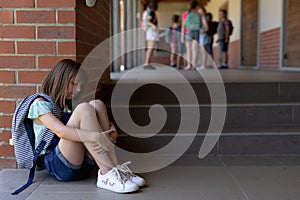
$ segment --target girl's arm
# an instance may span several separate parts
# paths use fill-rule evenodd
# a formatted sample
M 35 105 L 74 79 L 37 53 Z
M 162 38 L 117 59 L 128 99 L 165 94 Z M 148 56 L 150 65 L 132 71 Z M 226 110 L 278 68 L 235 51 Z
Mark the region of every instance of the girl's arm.
M 205 18 L 202 18 L 202 23 L 204 24 L 205 28 L 203 31 L 203 33 L 205 33 L 209 31 L 209 29 L 207 21 Z
M 71 127 L 65 125 L 51 113 L 47 113 L 38 117 L 38 120 L 43 124 L 49 129 L 56 134 L 59 138 L 64 139 L 75 142 L 96 142 L 100 141 L 104 134 L 112 141 L 116 140 L 109 135 L 115 130 L 111 129 L 103 132 L 97 132 L 89 131 Z
M 151 19 L 153 18 L 149 17 L 148 16 L 147 23 L 148 25 L 154 28 L 156 28 L 156 25 L 151 22 Z
M 184 39 L 185 32 L 186 26 L 185 21 L 186 20 L 182 19 L 182 23 L 181 32 L 181 42 L 184 43 L 185 42 Z
M 229 32 L 230 34 L 230 28 L 228 24 L 226 22 L 225 27 L 225 32 L 226 30 L 225 38 L 225 42 L 228 43 L 229 43 L 229 39 L 230 35 Z

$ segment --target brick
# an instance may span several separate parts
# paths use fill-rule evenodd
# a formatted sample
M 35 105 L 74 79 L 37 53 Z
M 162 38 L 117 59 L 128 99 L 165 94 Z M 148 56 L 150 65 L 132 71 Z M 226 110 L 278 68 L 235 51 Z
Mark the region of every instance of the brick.
M 0 128 L 11 128 L 12 122 L 12 116 L 0 116 L 0 122 L 1 120 Z
M 74 56 L 39 56 L 38 61 L 38 67 L 41 68 L 53 68 L 60 60 L 65 59 L 71 59 L 76 60 L 75 54 Z
M 13 113 L 15 110 L 16 105 L 15 101 L 0 101 L 0 112 L 3 113 L 8 113 L 6 114 Z M 0 132 L 0 136 L 1 138 L 1 134 Z
M 31 68 L 35 67 L 35 57 L 33 56 L 0 56 L 0 68 Z
M 17 160 L 13 159 L 0 158 L 0 169 L 12 168 L 16 168 L 16 161 Z
M 15 156 L 14 151 L 14 147 L 9 145 L 10 144 L 6 144 L 2 146 L 0 146 L 0 156 L 7 156 L 11 157 Z
M 12 24 L 13 22 L 13 15 L 12 11 L 8 10 L 0 10 L 0 24 Z
M 59 42 L 58 45 L 58 54 L 76 54 L 76 43 L 75 41 L 73 42 Z
M 37 0 L 37 7 L 40 8 L 75 8 L 76 6 L 76 1 L 74 0 L 50 0 L 52 1 L 48 0 Z
M 0 53 L 14 54 L 15 53 L 14 46 L 14 42 L 10 41 L 0 41 Z
M 32 83 L 41 84 L 42 82 L 45 77 L 49 72 L 45 71 L 19 71 L 18 73 L 18 77 L 19 83 Z
M 0 7 L 7 8 L 33 8 L 34 6 L 34 0 L 0 0 Z
M 76 22 L 76 15 L 75 10 L 71 10 L 73 11 L 58 11 L 58 23 L 67 24 L 72 23 L 70 24 L 75 24 Z
M 13 71 L 0 71 L 0 83 L 15 83 L 15 72 Z
M 75 39 L 75 27 L 68 27 L 50 26 L 41 26 L 43 27 L 38 27 L 38 38 L 41 39 Z
M 17 42 L 17 46 L 18 52 L 16 53 L 21 54 L 55 54 L 56 52 L 56 43 L 54 42 Z
M 12 136 L 11 131 L 0 131 L 0 141 L 2 141 L 6 143 L 9 143 L 9 139 L 13 137 Z
M 27 96 L 35 93 L 35 86 L 0 86 L 0 96 L 3 98 L 23 98 Z M 1 121 L 1 125 L 2 127 L 2 123 Z
M 277 68 L 279 67 L 280 53 L 280 30 L 281 29 L 278 28 L 271 30 L 261 33 L 260 58 L 260 68 L 272 69 Z
M 33 26 L 0 26 L 0 38 L 28 38 L 32 39 L 35 38 L 35 27 Z
M 17 10 L 16 13 L 16 19 L 17 23 L 55 23 L 55 12 L 53 11 L 33 11 Z

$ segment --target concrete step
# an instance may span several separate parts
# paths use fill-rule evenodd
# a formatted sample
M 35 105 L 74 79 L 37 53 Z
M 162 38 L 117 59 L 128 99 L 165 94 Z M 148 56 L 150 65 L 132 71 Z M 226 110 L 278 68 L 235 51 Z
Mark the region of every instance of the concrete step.
M 296 132 L 255 132 L 255 133 L 240 132 L 238 133 L 222 133 L 214 147 L 209 153 L 209 155 L 300 155 L 300 134 Z M 138 153 L 145 153 L 157 151 L 171 143 L 175 136 L 174 132 L 173 134 L 161 134 L 146 138 L 139 138 L 121 134 L 118 138 L 117 146 L 128 151 Z M 205 136 L 212 137 L 204 133 L 198 133 L 190 146 L 188 146 L 186 152 L 180 152 L 184 155 L 198 155 Z M 178 151 L 176 149 L 168 151 L 168 155 L 178 155 Z M 184 135 L 178 135 L 176 136 L 179 142 L 182 138 L 183 144 L 186 139 Z
M 300 102 L 300 83 L 290 83 L 284 82 L 280 83 L 274 83 L 270 82 L 266 83 L 260 82 L 262 83 L 225 83 L 225 87 L 227 103 L 231 104 L 236 103 L 240 104 L 243 103 L 266 103 L 271 102 L 275 103 L 294 102 Z M 142 105 L 146 102 L 149 104 L 177 104 L 178 100 L 174 94 L 170 90 L 163 86 L 156 84 L 148 84 L 141 87 L 134 92 L 130 100 L 130 104 L 137 105 Z M 205 83 L 191 83 L 192 86 L 198 99 L 199 104 L 210 104 L 211 100 L 209 92 Z M 109 85 L 104 85 L 103 88 L 105 91 L 100 97 L 109 103 L 110 99 L 114 87 L 114 83 Z M 124 84 L 120 86 L 124 91 L 128 90 L 128 87 L 132 87 L 132 84 Z M 179 90 L 184 89 L 183 85 L 174 83 L 173 86 Z M 195 103 L 188 97 L 186 97 L 186 103 Z
M 300 154 L 300 136 L 299 132 L 300 128 L 299 114 L 300 108 L 298 103 L 284 103 L 282 104 L 235 104 L 227 105 L 227 112 L 224 127 L 218 141 L 210 153 L 214 155 L 247 155 L 266 154 L 270 155 L 285 154 Z M 118 140 L 118 146 L 129 151 L 143 153 L 156 151 L 170 143 L 175 137 L 180 136 L 183 142 L 193 133 L 190 126 L 189 118 L 181 118 L 180 108 L 175 105 L 165 105 L 165 109 L 168 117 L 164 126 L 155 136 L 152 136 L 153 132 L 149 132 L 146 128 L 144 132 L 137 133 L 134 129 L 128 132 L 118 129 L 120 136 Z M 200 148 L 207 133 L 208 128 L 211 116 L 210 109 L 210 105 L 189 105 L 183 109 L 191 110 L 200 109 L 200 121 L 196 136 L 193 142 L 188 148 L 185 154 L 198 154 Z M 150 123 L 150 119 L 148 113 L 150 105 L 130 106 L 130 116 L 123 116 L 128 118 L 131 117 L 136 124 L 140 126 L 145 126 Z M 127 108 L 123 106 L 114 107 L 119 114 L 124 112 Z M 178 133 L 179 123 L 183 124 L 182 132 Z M 111 110 L 109 107 L 109 117 L 113 120 Z M 134 137 L 126 134 L 136 133 Z M 146 138 L 139 138 L 135 136 L 148 137 Z M 114 122 L 118 128 L 119 123 Z M 171 154 L 174 152 L 167 152 Z
M 221 71 L 225 88 L 227 102 L 228 104 L 259 103 L 277 103 L 300 102 L 300 73 L 282 72 L 275 73 L 273 72 L 262 72 L 242 70 L 238 71 Z M 135 105 L 154 104 L 169 104 L 171 105 L 178 104 L 178 100 L 174 94 L 167 87 L 157 84 L 150 83 L 152 84 L 146 84 L 138 88 L 132 95 L 129 103 Z M 211 100 L 207 85 L 202 77 L 198 73 L 191 71 L 179 71 L 189 81 L 198 99 L 199 104 L 210 104 Z M 102 91 L 97 96 L 106 102 L 110 102 L 111 95 L 117 81 L 116 79 L 108 83 L 102 84 Z M 147 76 L 147 74 L 136 74 L 137 79 L 127 80 L 127 83 L 117 84 L 122 90 L 127 91 L 135 85 L 140 83 L 138 77 Z M 185 89 L 185 85 L 175 80 L 168 84 L 172 85 L 177 91 L 181 91 Z M 190 98 L 186 95 L 185 100 L 187 104 L 194 104 Z M 208 83 L 213 86 L 219 83 Z M 206 71 L 203 71 L 204 74 L 210 74 Z M 115 103 L 122 103 L 122 99 L 118 99 L 121 101 Z
M 179 71 L 188 80 L 194 91 L 197 97 L 198 102 L 195 103 L 189 96 L 185 96 L 185 103 L 180 105 L 174 93 L 162 85 L 152 83 L 141 86 L 131 95 L 129 103 L 120 98 L 115 101 L 113 106 L 116 112 L 121 115 L 124 119 L 131 119 L 137 125 L 142 127 L 150 124 L 149 110 L 151 106 L 158 104 L 163 106 L 166 112 L 166 123 L 162 125 L 161 129 L 156 132 L 144 131 L 136 132 L 135 127 L 129 124 L 125 124 L 127 130 L 118 129 L 121 134 L 118 143 L 119 146 L 133 152 L 150 152 L 158 150 L 170 143 L 175 137 L 180 125 L 182 129 L 180 136 L 184 142 L 191 135 L 196 134 L 192 144 L 188 148 L 185 154 L 198 154 L 199 150 L 202 145 L 204 138 L 211 136 L 206 134 L 211 120 L 211 114 L 212 106 L 227 109 L 223 129 L 214 134 L 221 134 L 216 144 L 210 153 L 216 155 L 223 155 L 272 154 L 300 154 L 300 134 L 298 134 L 300 127 L 300 73 L 294 72 L 273 72 L 238 70 L 220 71 L 224 83 L 226 95 L 226 103 L 219 100 L 212 105 L 211 98 L 206 84 L 200 74 L 193 71 Z M 114 80 L 102 85 L 102 89 L 96 96 L 104 101 L 108 106 L 109 117 L 113 122 L 114 120 L 110 106 L 112 93 L 118 80 Z M 118 85 L 122 91 L 130 91 L 136 84 L 140 84 L 140 79 L 134 77 L 144 76 L 145 71 L 137 71 L 132 78 Z M 188 113 L 196 110 L 200 110 L 199 128 L 196 130 L 192 128 L 189 116 L 183 116 L 180 109 L 185 109 Z M 179 92 L 184 91 L 184 85 L 175 80 L 168 83 L 172 85 Z M 212 71 L 206 70 L 201 71 L 202 75 L 211 75 Z M 149 137 L 147 138 L 139 138 L 128 135 L 137 132 L 135 136 Z M 152 107 L 153 111 L 161 109 L 161 107 Z M 224 121 L 211 121 L 220 125 Z M 210 81 L 209 85 L 219 84 Z M 151 72 L 151 76 L 155 76 L 155 72 Z M 129 114 L 125 112 L 128 108 L 129 106 Z M 155 123 L 160 124 L 159 119 Z M 117 121 L 116 126 L 121 125 Z
M 226 116 L 224 126 L 224 131 L 227 132 L 263 132 L 272 130 L 273 131 L 289 131 L 293 129 L 297 130 L 300 126 L 300 103 L 283 103 L 279 104 L 273 103 L 267 104 L 241 104 L 217 105 L 218 108 L 222 107 L 226 107 Z M 179 107 L 178 105 L 164 105 L 164 108 L 167 114 L 166 122 L 161 131 L 163 133 L 176 133 L 180 125 L 181 125 L 183 131 L 187 133 L 193 131 L 191 129 L 190 118 L 181 116 L 181 108 L 188 112 L 198 109 L 200 112 L 199 126 L 198 133 L 206 131 L 209 126 L 211 118 L 211 105 L 187 105 Z M 140 126 L 145 126 L 150 123 L 149 110 L 152 105 L 131 105 L 129 109 L 130 116 L 126 116 L 126 111 L 128 112 L 127 106 L 114 106 L 114 111 L 119 114 L 127 118 L 131 118 L 133 122 Z M 114 119 L 111 108 L 108 106 L 108 112 L 110 117 L 114 122 Z M 160 107 L 152 107 L 152 111 L 162 112 Z

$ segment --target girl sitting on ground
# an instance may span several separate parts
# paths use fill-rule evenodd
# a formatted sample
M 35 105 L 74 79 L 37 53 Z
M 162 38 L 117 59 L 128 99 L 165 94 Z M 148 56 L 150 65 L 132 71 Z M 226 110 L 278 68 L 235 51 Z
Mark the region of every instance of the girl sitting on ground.
M 56 136 L 56 141 L 53 149 L 49 152 L 44 152 L 44 164 L 46 169 L 52 177 L 60 181 L 72 181 L 88 177 L 94 166 L 99 166 L 97 184 L 98 187 L 120 193 L 125 193 L 137 191 L 139 187 L 145 184 L 144 179 L 132 173 L 127 164 L 119 165 L 116 156 L 114 148 L 118 134 L 113 124 L 109 122 L 105 105 L 99 100 L 94 100 L 87 103 L 81 103 L 72 110 L 72 99 L 78 95 L 82 88 L 85 82 L 83 73 L 79 73 L 80 63 L 67 59 L 61 61 L 53 68 L 45 79 L 42 85 L 42 92 L 50 97 L 57 106 L 61 108 L 63 115 L 62 119 L 57 119 L 51 111 L 51 104 L 42 98 L 38 98 L 31 104 L 28 117 L 34 121 L 34 134 L 37 139 L 46 127 L 51 130 Z

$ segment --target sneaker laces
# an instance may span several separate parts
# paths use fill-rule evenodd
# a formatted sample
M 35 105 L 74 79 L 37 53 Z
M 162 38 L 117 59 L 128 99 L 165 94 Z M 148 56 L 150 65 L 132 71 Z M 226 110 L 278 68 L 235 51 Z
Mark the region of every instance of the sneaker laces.
M 134 177 L 134 174 L 128 166 L 130 163 L 131 165 L 131 161 L 127 161 L 129 162 L 126 162 L 122 164 L 117 166 L 116 168 L 123 174 L 124 174 L 127 179 L 131 179 L 129 178 Z
M 125 186 L 125 184 L 128 179 L 123 173 L 122 171 L 117 168 L 119 167 L 115 167 L 114 170 L 114 175 L 116 176 L 117 180 L 119 180 L 123 186 L 124 188 Z

